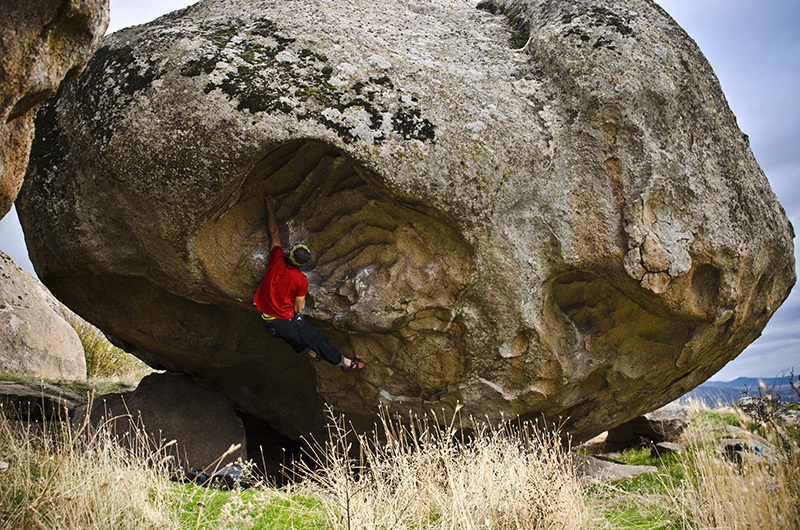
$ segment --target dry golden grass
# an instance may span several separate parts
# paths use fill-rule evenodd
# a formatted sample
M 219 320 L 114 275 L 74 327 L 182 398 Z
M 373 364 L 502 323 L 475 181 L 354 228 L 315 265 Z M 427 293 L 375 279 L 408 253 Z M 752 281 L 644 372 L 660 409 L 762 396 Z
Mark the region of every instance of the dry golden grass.
M 780 451 L 770 458 L 739 464 L 720 458 L 705 419 L 719 424 L 730 421 L 735 412 L 694 411 L 709 416 L 686 432 L 688 453 L 660 464 L 658 474 L 608 486 L 587 489 L 579 480 L 557 433 L 526 425 L 497 428 L 474 422 L 464 429 L 452 422 L 442 430 L 432 419 L 416 418 L 403 422 L 382 415 L 375 434 L 356 436 L 340 418 L 332 418 L 330 437 L 317 447 L 315 458 L 322 466 L 299 468 L 301 480 L 280 490 L 261 484 L 250 490 L 219 491 L 168 481 L 177 471 L 167 453 L 169 445 L 156 445 L 142 434 L 128 447 L 121 447 L 108 429 L 71 428 L 67 423 L 29 424 L 9 420 L 0 409 L 0 459 L 9 463 L 8 471 L 0 473 L 0 529 L 74 529 L 273 528 L 322 529 L 590 529 L 599 528 L 678 529 L 800 529 L 800 458 L 797 431 L 768 432 L 777 426 L 762 425 L 762 432 Z M 744 426 L 750 420 L 740 415 L 734 419 Z
M 159 499 L 166 498 L 159 489 L 166 484 L 157 478 L 166 471 L 169 462 L 157 460 L 163 455 L 158 451 L 152 451 L 149 443 L 143 442 L 135 449 L 123 449 L 104 428 L 90 433 L 86 424 L 74 432 L 67 422 L 38 424 L 10 421 L 0 410 L 0 457 L 9 464 L 8 470 L 0 475 L 0 528 L 29 529 L 162 529 L 177 528 L 169 511 Z
M 334 418 L 329 439 L 321 445 L 314 459 L 324 464 L 321 470 L 305 470 L 304 477 L 317 487 L 318 495 L 336 501 L 328 504 L 331 527 L 339 529 L 433 528 L 446 529 L 501 528 L 528 529 L 594 528 L 595 523 L 579 481 L 558 436 L 553 433 L 542 433 L 529 423 L 518 427 L 493 428 L 474 423 L 469 438 L 452 424 L 443 430 L 427 419 L 413 418 L 409 428 L 383 414 L 378 434 L 371 438 L 356 436 L 346 428 L 342 420 Z M 347 441 L 354 439 L 360 450 L 356 459 L 352 458 L 353 446 Z

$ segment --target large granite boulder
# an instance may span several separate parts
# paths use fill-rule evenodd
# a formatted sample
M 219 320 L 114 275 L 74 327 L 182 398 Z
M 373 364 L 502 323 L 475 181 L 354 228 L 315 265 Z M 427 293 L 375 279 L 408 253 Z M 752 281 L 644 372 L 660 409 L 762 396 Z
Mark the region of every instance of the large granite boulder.
M 109 23 L 109 0 L 3 0 L 0 4 L 0 219 L 10 210 L 22 183 L 34 134 L 34 117 L 42 102 L 55 93 L 62 81 L 69 82 L 78 75 L 99 44 Z
M 29 173 L 17 206 L 37 273 L 59 298 L 152 366 L 187 373 L 225 392 L 240 408 L 295 438 L 324 424 L 324 403 L 368 422 L 379 403 L 405 413 L 456 410 L 492 419 L 547 416 L 581 440 L 669 402 L 710 377 L 755 339 L 795 282 L 791 226 L 729 110 L 715 75 L 693 41 L 655 4 L 647 0 L 510 2 L 321 0 L 275 2 L 204 0 L 191 7 L 108 37 L 81 77 L 40 113 Z M 298 357 L 263 332 L 250 300 L 266 266 L 268 240 L 264 197 L 275 194 L 285 241 L 307 240 L 315 255 L 310 267 L 311 299 L 307 313 L 343 351 L 368 361 L 366 371 L 348 374 Z
M 85 353 L 80 338 L 65 316 L 69 312 L 48 290 L 43 284 L 14 262 L 11 258 L 0 250 L 0 372 L 35 376 L 50 379 L 86 379 Z

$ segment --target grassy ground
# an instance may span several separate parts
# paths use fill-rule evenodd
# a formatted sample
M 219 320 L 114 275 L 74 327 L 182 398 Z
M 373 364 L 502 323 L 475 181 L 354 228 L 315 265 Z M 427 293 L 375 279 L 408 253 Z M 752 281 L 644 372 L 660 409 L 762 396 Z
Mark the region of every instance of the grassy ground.
M 644 475 L 619 483 L 594 486 L 589 490 L 589 497 L 596 506 L 601 506 L 607 524 L 612 528 L 649 529 L 733 529 L 758 528 L 771 529 L 800 528 L 800 486 L 796 479 L 800 466 L 800 432 L 797 425 L 777 422 L 759 424 L 734 408 L 712 410 L 695 404 L 690 427 L 682 436 L 687 452 L 658 459 L 651 456 L 649 448 L 627 450 L 619 458 L 629 464 L 658 466 L 658 473 Z M 739 427 L 764 436 L 772 448 L 768 456 L 754 457 L 740 463 L 724 457 L 719 448 L 719 437 L 724 436 L 725 426 Z
M 250 489 L 229 491 L 174 482 L 174 464 L 144 439 L 138 448 L 122 449 L 105 430 L 90 431 L 88 426 L 73 428 L 58 422 L 25 425 L 0 416 L 0 459 L 10 464 L 8 471 L 0 474 L 0 528 L 167 529 L 269 529 L 273 528 L 324 529 L 621 528 L 625 529 L 800 528 L 800 488 L 796 479 L 800 463 L 797 430 L 771 434 L 772 425 L 753 425 L 747 417 L 733 410 L 715 411 L 698 408 L 684 440 L 689 450 L 681 455 L 654 460 L 647 449 L 629 450 L 619 457 L 626 463 L 656 465 L 659 472 L 612 484 L 585 486 L 575 474 L 570 459 L 553 434 L 539 432 L 533 427 L 494 429 L 478 426 L 469 440 L 460 436 L 457 428 L 440 429 L 424 419 L 415 419 L 406 427 L 384 417 L 379 444 L 373 439 L 360 438 L 365 448 L 359 459 L 351 459 L 347 450 L 354 438 L 344 425 L 336 421 L 329 440 L 318 447 L 317 459 L 324 464 L 321 469 L 297 469 L 302 479 L 282 489 L 260 484 Z M 732 424 L 747 426 L 774 440 L 791 440 L 768 459 L 738 465 L 719 457 L 711 431 Z

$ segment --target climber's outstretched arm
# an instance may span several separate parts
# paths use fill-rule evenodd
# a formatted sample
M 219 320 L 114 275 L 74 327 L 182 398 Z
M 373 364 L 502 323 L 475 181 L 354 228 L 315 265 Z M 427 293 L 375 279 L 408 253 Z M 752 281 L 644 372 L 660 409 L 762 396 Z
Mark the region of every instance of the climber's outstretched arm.
M 279 227 L 275 216 L 274 201 L 273 196 L 269 195 L 266 197 L 266 201 L 268 216 L 268 227 L 270 238 L 270 249 L 281 245 Z

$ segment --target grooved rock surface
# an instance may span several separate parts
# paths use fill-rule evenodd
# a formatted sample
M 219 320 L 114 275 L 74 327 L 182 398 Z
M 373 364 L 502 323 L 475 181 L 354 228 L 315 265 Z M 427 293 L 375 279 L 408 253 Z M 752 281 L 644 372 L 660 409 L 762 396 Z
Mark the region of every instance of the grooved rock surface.
M 5 252 L 0 251 L 0 372 L 31 375 L 49 379 L 86 379 L 86 364 L 83 346 L 76 332 L 63 315 L 66 309 L 36 278 L 20 267 Z
M 63 80 L 68 83 L 78 75 L 99 44 L 109 23 L 108 0 L 3 0 L 0 4 L 0 219 L 9 211 L 16 197 L 26 170 L 33 135 L 36 112 L 43 101 L 54 94 Z
M 295 438 L 324 424 L 323 403 L 369 424 L 379 402 L 401 412 L 452 411 L 461 403 L 468 414 L 494 419 L 545 415 L 582 439 L 656 408 L 706 380 L 756 338 L 795 282 L 792 228 L 742 135 L 708 64 L 691 39 L 655 4 L 645 0 L 508 2 L 326 0 L 273 2 L 210 0 L 107 38 L 81 77 L 40 113 L 31 164 L 17 207 L 38 274 L 59 298 L 151 365 L 186 372 L 224 392 L 241 408 Z M 307 241 L 312 249 L 309 315 L 343 351 L 369 362 L 364 372 L 348 374 L 298 357 L 263 332 L 250 300 L 267 264 L 266 193 L 275 194 L 285 242 Z

